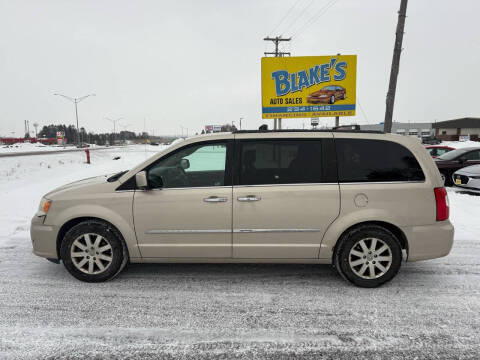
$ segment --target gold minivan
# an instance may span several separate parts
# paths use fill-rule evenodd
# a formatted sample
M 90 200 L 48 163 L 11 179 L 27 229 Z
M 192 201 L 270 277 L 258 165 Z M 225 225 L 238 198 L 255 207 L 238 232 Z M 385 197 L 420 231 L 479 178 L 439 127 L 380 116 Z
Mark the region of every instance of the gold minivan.
M 170 147 L 130 170 L 113 175 L 86 179 L 57 188 L 44 196 L 31 224 L 31 236 L 34 253 L 57 263 L 61 260 L 71 274 L 82 281 L 97 282 L 111 279 L 121 271 L 127 263 L 216 263 L 303 263 L 332 264 L 344 278 L 358 286 L 375 287 L 392 279 L 399 270 L 402 260 L 413 261 L 442 257 L 448 254 L 452 246 L 454 229 L 449 220 L 448 199 L 438 169 L 421 144 L 409 137 L 380 133 L 356 131 L 291 131 L 242 131 L 204 135 L 187 139 Z

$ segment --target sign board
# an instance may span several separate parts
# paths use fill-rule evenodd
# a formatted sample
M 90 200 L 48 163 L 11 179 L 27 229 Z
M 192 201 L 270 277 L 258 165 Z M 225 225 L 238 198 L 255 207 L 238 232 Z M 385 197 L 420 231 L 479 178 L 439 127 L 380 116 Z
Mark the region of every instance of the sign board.
M 311 125 L 314 126 L 318 126 L 319 124 L 319 118 L 312 118 L 311 121 Z
M 60 131 L 57 131 L 56 136 L 58 146 L 59 145 L 65 145 L 66 141 L 64 132 Z
M 205 128 L 205 132 L 210 133 L 221 132 L 222 125 L 206 125 Z
M 262 83 L 262 118 L 266 119 L 273 118 L 295 118 L 318 117 L 349 116 L 355 115 L 356 101 L 356 55 L 338 55 L 334 56 L 277 57 L 265 57 L 261 59 Z

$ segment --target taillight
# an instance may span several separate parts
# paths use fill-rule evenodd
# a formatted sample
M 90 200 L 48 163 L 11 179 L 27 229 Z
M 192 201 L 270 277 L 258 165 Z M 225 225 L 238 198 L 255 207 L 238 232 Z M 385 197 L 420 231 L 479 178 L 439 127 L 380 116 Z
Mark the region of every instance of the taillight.
M 434 188 L 434 189 L 436 204 L 436 220 L 439 221 L 443 221 L 448 219 L 449 217 L 449 208 L 448 197 L 446 189 L 443 187 Z

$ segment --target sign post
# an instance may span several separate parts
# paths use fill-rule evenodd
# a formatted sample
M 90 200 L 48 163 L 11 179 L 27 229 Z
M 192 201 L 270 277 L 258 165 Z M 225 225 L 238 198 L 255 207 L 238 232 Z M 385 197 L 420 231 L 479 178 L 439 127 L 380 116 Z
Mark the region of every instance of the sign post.
M 356 55 L 333 55 L 331 56 L 277 57 L 265 57 L 261 59 L 262 73 L 262 118 L 266 119 L 291 118 L 305 118 L 351 116 L 355 115 L 356 103 Z

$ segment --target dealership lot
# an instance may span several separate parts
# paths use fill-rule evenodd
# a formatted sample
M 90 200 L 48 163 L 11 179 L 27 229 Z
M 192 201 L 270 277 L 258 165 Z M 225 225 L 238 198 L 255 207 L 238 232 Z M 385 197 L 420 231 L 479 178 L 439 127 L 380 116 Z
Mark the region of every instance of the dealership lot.
M 225 354 L 239 358 L 345 357 L 358 358 L 477 358 L 480 348 L 477 332 L 480 322 L 480 244 L 478 216 L 480 197 L 449 191 L 452 221 L 456 228 L 454 248 L 448 257 L 426 262 L 404 263 L 399 275 L 390 283 L 378 289 L 360 289 L 347 284 L 329 266 L 303 265 L 131 265 L 114 281 L 98 284 L 81 283 L 70 276 L 62 266 L 50 263 L 32 254 L 29 236 L 29 222 L 42 195 L 53 187 L 82 178 L 129 168 L 159 149 L 132 146 L 128 148 L 96 151 L 92 156 L 92 164 L 88 168 L 81 153 L 0 159 L 0 189 L 4 205 L 0 211 L 0 294 L 0 358 L 26 358 L 51 357 L 80 358 L 93 355 L 100 358 L 141 357 L 226 358 Z

